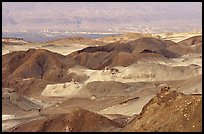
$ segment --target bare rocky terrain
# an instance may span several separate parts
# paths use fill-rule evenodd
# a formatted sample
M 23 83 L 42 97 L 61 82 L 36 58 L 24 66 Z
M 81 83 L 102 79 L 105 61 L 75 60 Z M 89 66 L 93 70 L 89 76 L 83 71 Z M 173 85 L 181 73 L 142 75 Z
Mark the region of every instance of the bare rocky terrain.
M 159 132 L 157 131 L 164 132 L 173 132 L 177 131 L 188 132 L 202 131 L 202 96 L 200 95 L 185 95 L 181 93 L 177 93 L 176 91 L 169 91 L 165 89 L 161 89 L 163 90 L 159 93 L 145 105 L 142 111 L 139 116 L 134 119 L 127 125 L 123 128 L 123 131 L 128 131 L 135 132 L 140 131 Z
M 177 132 L 193 132 L 202 131 L 202 33 L 172 33 L 150 34 L 128 33 L 123 35 L 93 39 L 78 37 L 68 38 L 45 42 L 31 42 L 15 43 L 7 41 L 2 42 L 2 127 L 2 131 L 17 132 L 27 132 L 31 131 L 36 132 L 104 132 L 129 131 L 133 132 L 148 131 L 153 132 L 157 131 L 164 132 L 168 131 Z

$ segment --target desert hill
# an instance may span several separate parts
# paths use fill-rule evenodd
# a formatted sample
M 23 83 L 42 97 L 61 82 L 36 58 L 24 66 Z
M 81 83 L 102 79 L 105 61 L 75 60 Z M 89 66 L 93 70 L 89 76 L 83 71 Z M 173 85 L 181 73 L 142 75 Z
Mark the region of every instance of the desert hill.
M 198 53 L 202 53 L 202 36 L 195 36 L 191 37 L 187 39 L 183 40 L 177 43 L 180 45 L 184 47 L 189 47 L 193 50 Z
M 197 31 L 182 32 L 168 32 L 155 34 L 158 36 L 162 39 L 167 40 L 169 40 L 173 41 L 177 43 L 181 41 L 189 38 L 195 36 L 199 36 L 201 35 L 202 37 L 202 30 L 195 30 Z
M 34 49 L 31 49 L 25 52 L 16 52 L 3 56 L 3 67 L 7 67 L 5 68 L 3 68 L 3 76 L 6 77 L 10 77 L 27 78 L 31 78 L 48 79 L 53 79 L 51 80 L 57 79 L 61 77 L 60 74 L 62 74 L 64 69 L 73 65 L 74 63 L 74 61 L 68 58 L 65 58 L 65 56 L 55 53 L 51 52 L 47 50 L 39 49 L 38 50 Z M 56 77 L 50 77 L 50 75 L 54 75 Z M 9 75 L 12 73 L 12 76 Z M 12 65 L 10 64 L 14 64 L 14 66 Z
M 96 41 L 93 39 L 82 37 L 70 37 L 68 38 L 58 39 L 50 41 L 44 42 L 44 44 L 49 44 L 58 45 L 62 46 L 61 45 L 78 44 L 84 44 L 96 46 L 94 45 L 100 45 L 104 44 L 104 43 L 100 41 Z
M 152 34 L 146 33 L 147 34 L 143 33 L 144 34 L 138 33 L 125 33 L 125 34 L 113 36 L 111 36 L 100 38 L 95 39 L 96 41 L 100 41 L 108 43 L 118 42 L 119 43 L 123 43 L 131 41 L 144 37 L 150 37 L 159 38 L 161 37 Z
M 70 56 L 75 59 L 80 65 L 85 66 L 92 69 L 102 69 L 106 67 L 107 66 L 128 66 L 142 59 L 147 58 L 157 58 L 161 60 L 163 59 L 174 58 L 190 53 L 194 53 L 195 52 L 188 48 L 184 48 L 175 43 L 171 41 L 160 40 L 155 38 L 143 37 L 145 38 L 140 38 L 134 41 L 131 41 L 127 43 L 113 43 L 102 46 L 92 47 L 88 47 L 78 51 L 74 52 L 69 55 Z
M 145 105 L 140 115 L 133 120 L 126 126 L 123 129 L 123 131 L 140 132 L 140 131 L 145 132 L 143 131 L 149 132 L 147 131 L 156 132 L 160 131 L 165 132 L 176 132 L 180 131 L 185 132 L 195 131 L 200 132 L 202 131 L 202 95 L 186 95 L 179 93 L 175 91 L 170 91 L 166 89 L 161 90 L 157 95 L 157 96 L 153 98 L 150 102 Z
M 2 56 L 2 74 L 3 78 L 2 82 L 3 86 L 7 87 L 14 88 L 20 93 L 22 93 L 26 94 L 27 90 L 31 87 L 36 88 L 44 87 L 47 83 L 71 81 L 73 77 L 77 78 L 77 76 L 73 74 L 67 74 L 67 72 L 68 68 L 73 66 L 75 63 L 75 61 L 69 58 L 59 54 L 51 52 L 47 50 L 39 49 L 40 50 L 33 49 L 31 49 L 27 51 L 13 52 Z M 35 94 L 34 90 L 30 90 Z
M 36 132 L 92 132 L 96 131 L 101 132 L 113 131 L 115 129 L 120 128 L 123 126 L 122 125 L 98 114 L 85 110 L 81 109 L 77 109 L 72 112 L 67 114 L 58 114 L 50 116 L 46 118 L 41 119 L 28 122 L 10 130 L 10 131 L 17 132 L 29 132 L 27 131 Z
M 177 43 L 184 46 L 191 46 L 198 45 L 202 45 L 202 36 L 195 36 L 191 37 L 187 39 L 183 40 Z

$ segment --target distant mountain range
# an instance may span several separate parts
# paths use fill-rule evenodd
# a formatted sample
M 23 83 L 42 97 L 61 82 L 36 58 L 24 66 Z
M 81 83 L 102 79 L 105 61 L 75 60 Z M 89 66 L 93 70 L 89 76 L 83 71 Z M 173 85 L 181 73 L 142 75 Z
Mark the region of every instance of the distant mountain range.
M 147 28 L 151 29 L 152 28 L 171 31 L 178 30 L 193 29 L 202 27 L 202 3 L 200 2 L 145 2 L 135 2 L 131 3 L 127 2 L 98 2 L 77 2 L 65 3 L 61 2 L 57 3 L 53 2 L 46 3 L 40 2 L 26 3 L 16 3 L 2 2 L 2 26 L 4 30 L 40 30 L 44 29 L 57 30 L 72 30 L 77 31 L 82 30 L 86 31 L 93 30 L 97 30 L 99 31 L 111 29 L 121 31 L 121 29 L 126 30 L 135 29 L 144 30 Z

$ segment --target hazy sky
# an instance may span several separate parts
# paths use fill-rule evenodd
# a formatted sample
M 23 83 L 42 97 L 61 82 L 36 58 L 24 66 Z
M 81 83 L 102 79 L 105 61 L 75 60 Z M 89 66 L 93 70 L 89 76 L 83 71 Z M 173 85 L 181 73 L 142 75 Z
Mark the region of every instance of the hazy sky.
M 70 30 L 79 28 L 84 29 L 100 29 L 118 27 L 125 27 L 143 25 L 157 26 L 180 27 L 197 26 L 201 28 L 202 22 L 202 3 L 200 2 L 147 2 L 26 2 L 2 2 L 2 29 L 17 29 L 30 30 L 49 29 Z

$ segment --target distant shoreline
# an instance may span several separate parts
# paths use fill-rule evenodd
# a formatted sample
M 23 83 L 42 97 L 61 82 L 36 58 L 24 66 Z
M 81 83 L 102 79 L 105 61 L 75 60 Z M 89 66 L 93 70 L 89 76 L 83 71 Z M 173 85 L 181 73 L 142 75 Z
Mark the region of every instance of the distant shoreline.
M 59 39 L 73 37 L 81 37 L 93 39 L 106 37 L 115 36 L 121 35 L 127 33 L 147 33 L 145 32 L 126 32 L 120 33 L 122 32 L 110 33 L 105 32 L 93 33 L 89 32 L 85 33 L 76 33 L 78 32 L 73 33 L 57 32 L 59 33 L 49 32 L 44 32 L 44 33 L 32 31 L 24 32 L 17 31 L 13 32 L 6 32 L 2 31 L 2 38 L 21 38 L 26 41 L 31 42 L 45 42 L 47 41 Z M 201 33 L 202 35 L 202 29 L 192 29 L 194 30 L 186 31 L 167 31 L 147 32 L 148 33 L 155 34 L 159 34 L 170 33 L 168 34 L 175 33 L 184 33 L 182 32 L 189 33 Z
M 43 42 L 53 40 L 64 38 L 75 37 L 81 37 L 90 38 L 92 39 L 104 37 L 111 36 L 122 35 L 120 34 L 78 34 L 62 35 L 58 35 L 50 37 L 46 36 L 44 36 L 37 34 L 19 34 L 16 33 L 12 34 L 2 34 L 2 38 L 24 38 L 22 39 L 30 42 Z

